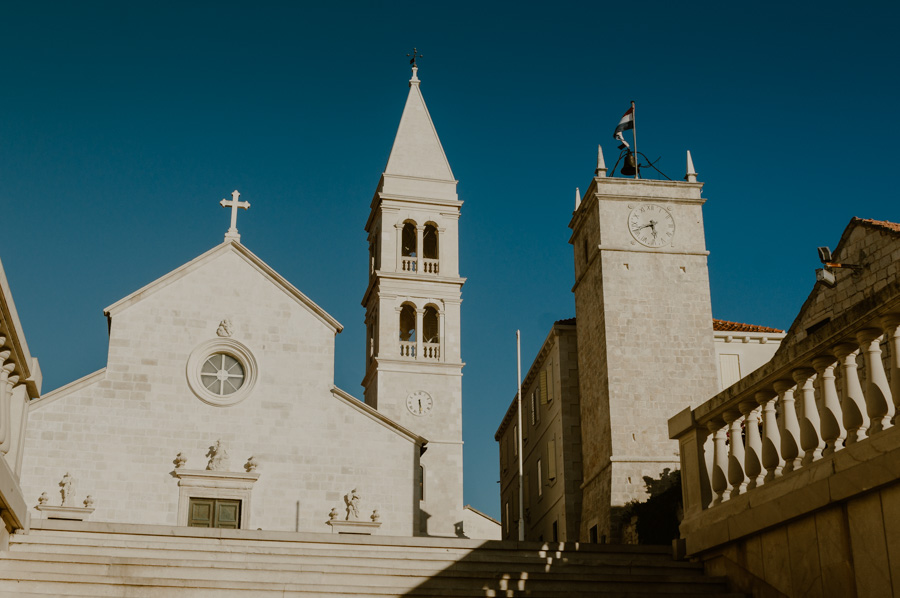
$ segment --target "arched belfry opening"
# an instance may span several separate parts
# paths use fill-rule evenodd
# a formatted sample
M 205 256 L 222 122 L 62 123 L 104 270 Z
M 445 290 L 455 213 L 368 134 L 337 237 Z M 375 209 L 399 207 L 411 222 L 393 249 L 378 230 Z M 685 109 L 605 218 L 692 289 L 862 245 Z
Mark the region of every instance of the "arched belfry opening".
M 415 257 L 418 255 L 417 250 L 417 242 L 416 225 L 410 221 L 403 224 L 402 235 L 402 255 L 405 257 Z
M 422 330 L 422 334 L 423 346 L 422 350 L 424 359 L 430 359 L 435 360 L 440 358 L 440 315 L 438 310 L 432 305 L 427 305 L 424 311 Z
M 399 317 L 399 327 L 400 353 L 402 357 L 416 357 L 417 334 L 416 327 L 416 311 L 415 307 L 409 304 L 402 304 Z
M 437 274 L 439 271 L 439 237 L 437 228 L 432 222 L 425 225 L 422 244 L 423 262 L 420 272 L 431 274 Z

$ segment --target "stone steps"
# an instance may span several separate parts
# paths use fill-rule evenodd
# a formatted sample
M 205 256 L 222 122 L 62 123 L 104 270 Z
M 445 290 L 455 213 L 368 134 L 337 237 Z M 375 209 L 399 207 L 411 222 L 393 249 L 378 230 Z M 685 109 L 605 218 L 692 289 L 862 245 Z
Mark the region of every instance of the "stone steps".
M 404 538 L 228 530 L 198 530 L 194 528 L 41 521 L 29 533 L 12 535 L 9 551 L 0 553 L 0 597 L 23 596 L 160 598 L 345 596 L 349 597 L 424 596 L 540 596 L 545 598 L 684 596 L 730 598 L 724 579 L 704 577 L 698 564 L 673 561 L 665 548 L 459 540 L 443 538 Z
M 498 562 L 485 561 L 419 560 L 412 557 L 405 559 L 364 559 L 349 557 L 315 555 L 291 558 L 287 560 L 263 559 L 241 559 L 239 553 L 222 554 L 214 552 L 216 558 L 191 558 L 181 555 L 163 555 L 150 549 L 116 555 L 104 552 L 101 546 L 88 551 L 81 551 L 77 554 L 42 551 L 16 552 L 0 555 L 0 566 L 6 561 L 22 561 L 25 568 L 29 562 L 48 563 L 82 563 L 88 565 L 115 565 L 122 566 L 140 563 L 160 567 L 213 567 L 217 569 L 246 569 L 249 562 L 255 567 L 267 571 L 294 571 L 312 569 L 330 571 L 337 573 L 344 571 L 380 572 L 388 568 L 392 571 L 407 571 L 419 574 L 436 574 L 454 565 L 456 569 L 475 572 L 493 572 L 498 570 Z M 515 567 L 517 572 L 537 574 L 550 572 L 563 566 L 568 574 L 588 574 L 673 575 L 702 572 L 702 565 L 675 561 L 659 564 L 630 563 L 626 564 L 586 563 L 576 564 L 566 561 L 532 563 L 525 557 Z M 195 553 L 187 555 L 192 557 L 201 556 Z M 510 559 L 505 564 L 516 563 Z

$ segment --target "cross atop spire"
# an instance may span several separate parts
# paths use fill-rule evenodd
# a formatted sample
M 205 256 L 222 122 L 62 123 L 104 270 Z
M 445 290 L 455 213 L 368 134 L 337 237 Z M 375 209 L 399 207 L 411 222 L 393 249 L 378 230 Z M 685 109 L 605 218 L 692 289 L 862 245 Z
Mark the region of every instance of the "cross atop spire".
M 247 209 L 251 206 L 249 202 L 239 200 L 240 193 L 236 190 L 232 192 L 232 200 L 223 199 L 219 202 L 222 207 L 231 207 L 231 225 L 225 235 L 225 241 L 229 240 L 240 241 L 240 236 L 236 227 L 237 209 Z
M 411 57 L 410 63 L 412 70 L 412 77 L 410 80 L 411 85 L 415 84 L 418 85 L 419 81 L 417 74 L 418 69 L 417 62 L 417 58 L 423 58 L 424 56 L 418 53 L 417 48 L 414 48 L 412 54 L 407 54 L 407 57 Z

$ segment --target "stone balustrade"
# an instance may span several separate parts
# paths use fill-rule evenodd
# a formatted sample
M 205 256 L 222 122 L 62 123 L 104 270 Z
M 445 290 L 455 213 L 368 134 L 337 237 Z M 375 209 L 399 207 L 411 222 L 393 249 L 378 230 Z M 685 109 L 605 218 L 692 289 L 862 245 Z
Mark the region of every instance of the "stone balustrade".
M 416 358 L 416 353 L 417 343 L 414 341 L 400 341 L 400 356 L 408 358 Z
M 422 344 L 422 353 L 423 359 L 428 360 L 432 360 L 436 361 L 440 359 L 440 343 L 428 343 L 426 342 Z
M 413 273 L 418 271 L 418 259 L 415 257 L 404 256 L 401 260 L 401 271 L 406 272 L 411 272 Z
M 421 273 L 430 274 L 439 274 L 439 260 L 437 259 L 422 258 L 422 266 Z
M 435 275 L 439 274 L 439 259 L 419 258 L 412 256 L 403 256 L 401 259 L 401 272 Z
M 686 520 L 785 478 L 799 473 L 814 464 L 887 431 L 898 423 L 897 414 L 900 409 L 900 294 L 897 287 L 885 301 L 874 296 L 808 334 L 804 339 L 782 346 L 770 362 L 696 408 L 686 410 L 669 420 L 670 434 L 680 442 Z

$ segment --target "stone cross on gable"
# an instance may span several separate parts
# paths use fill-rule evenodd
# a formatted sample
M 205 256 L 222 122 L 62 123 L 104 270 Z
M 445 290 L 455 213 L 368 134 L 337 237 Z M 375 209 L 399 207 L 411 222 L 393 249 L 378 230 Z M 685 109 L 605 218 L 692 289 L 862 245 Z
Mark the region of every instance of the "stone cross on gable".
M 232 192 L 232 200 L 223 199 L 220 201 L 220 205 L 231 208 L 231 224 L 225 236 L 226 240 L 232 239 L 236 241 L 240 241 L 240 236 L 236 227 L 237 210 L 240 208 L 243 209 L 247 209 L 251 206 L 249 202 L 239 200 L 240 193 L 236 190 Z

